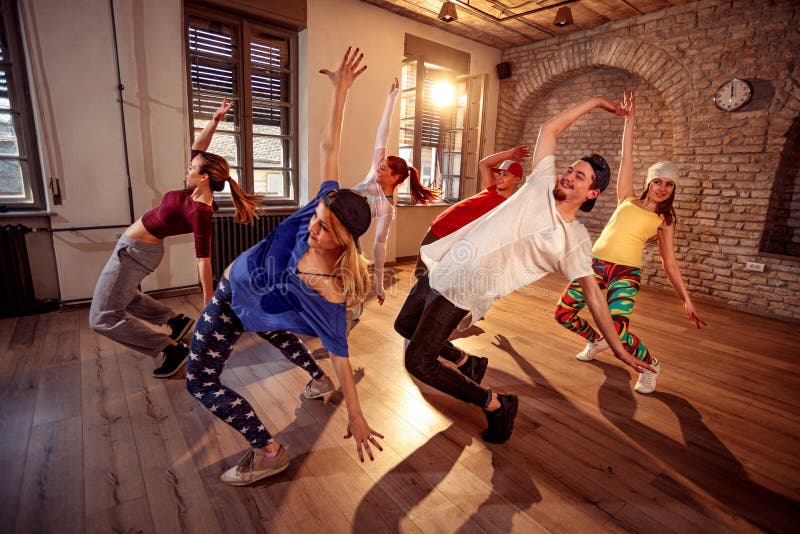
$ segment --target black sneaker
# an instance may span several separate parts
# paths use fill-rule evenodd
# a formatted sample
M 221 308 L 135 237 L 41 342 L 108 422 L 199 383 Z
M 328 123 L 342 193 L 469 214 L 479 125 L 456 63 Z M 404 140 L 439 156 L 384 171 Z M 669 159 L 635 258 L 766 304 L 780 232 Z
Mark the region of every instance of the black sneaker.
M 512 394 L 498 394 L 498 399 L 501 405 L 501 407 L 491 412 L 484 412 L 488 422 L 488 426 L 482 435 L 483 439 L 487 442 L 501 444 L 507 441 L 511 436 L 519 402 L 517 396 Z
M 176 317 L 168 320 L 166 324 L 171 328 L 171 333 L 169 337 L 174 341 L 178 342 L 190 331 L 194 323 L 194 319 L 179 313 Z
M 463 365 L 458 366 L 458 370 L 473 381 L 479 384 L 483 378 L 486 372 L 488 364 L 488 358 L 473 355 L 469 355 L 467 360 Z
M 176 345 L 169 345 L 162 351 L 164 355 L 164 360 L 161 366 L 153 371 L 153 376 L 157 378 L 165 378 L 170 377 L 177 373 L 187 362 L 189 350 L 184 344 L 180 343 Z

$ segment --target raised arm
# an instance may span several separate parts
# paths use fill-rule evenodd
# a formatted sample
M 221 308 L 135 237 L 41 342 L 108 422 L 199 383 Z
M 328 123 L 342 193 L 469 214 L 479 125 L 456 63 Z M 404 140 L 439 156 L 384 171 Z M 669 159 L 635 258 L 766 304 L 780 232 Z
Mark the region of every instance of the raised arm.
M 706 323 L 695 309 L 687 290 L 686 290 L 682 276 L 674 254 L 674 225 L 669 225 L 662 223 L 657 235 L 659 251 L 662 263 L 670 283 L 681 300 L 688 319 L 692 323 L 699 329 L 701 325 L 705 326 Z
M 562 132 L 579 118 L 593 110 L 599 108 L 618 115 L 625 115 L 625 111 L 621 109 L 618 105 L 606 98 L 597 96 L 572 106 L 562 111 L 547 121 L 541 126 L 533 156 L 533 166 L 536 167 L 541 160 L 548 156 L 555 154 L 556 142 Z
M 356 443 L 357 450 L 360 461 L 364 462 L 364 450 L 370 460 L 375 460 L 370 445 L 374 445 L 379 451 L 383 450 L 377 438 L 383 439 L 384 436 L 372 429 L 367 422 L 361 409 L 357 393 L 355 381 L 348 358 L 335 355 L 329 353 L 331 362 L 339 380 L 347 409 L 348 419 L 347 434 L 343 437 L 347 439 L 353 437 Z
M 233 102 L 228 103 L 227 97 L 224 97 L 222 102 L 202 131 L 197 135 L 192 145 L 192 150 L 207 151 L 219 123 L 233 106 Z
M 396 77 L 390 88 L 383 114 L 376 133 L 374 149 L 386 148 L 388 139 L 391 119 L 399 90 L 399 81 Z
M 322 180 L 338 180 L 338 163 L 340 148 L 343 111 L 348 92 L 356 78 L 366 69 L 366 65 L 359 69 L 359 65 L 363 57 L 358 48 L 351 54 L 351 47 L 348 48 L 337 70 L 332 72 L 327 69 L 321 69 L 319 72 L 328 76 L 334 88 L 332 105 L 327 124 L 326 124 L 320 144 L 320 175 Z
M 492 169 L 504 161 L 508 159 L 519 161 L 523 160 L 531 155 L 527 146 L 523 145 L 501 152 L 495 153 L 480 160 L 479 165 L 479 170 L 483 188 L 486 189 L 494 184 L 494 177 Z
M 385 293 L 383 281 L 383 277 L 386 254 L 386 244 L 391 223 L 393 216 L 391 211 L 376 217 L 376 225 L 374 247 L 374 287 L 377 300 L 381 306 L 385 300 Z
M 625 122 L 622 139 L 622 153 L 617 182 L 617 198 L 619 204 L 627 198 L 634 196 L 633 175 L 633 141 L 635 125 L 635 97 L 634 92 L 624 93 L 623 103 L 621 109 L 626 112 Z

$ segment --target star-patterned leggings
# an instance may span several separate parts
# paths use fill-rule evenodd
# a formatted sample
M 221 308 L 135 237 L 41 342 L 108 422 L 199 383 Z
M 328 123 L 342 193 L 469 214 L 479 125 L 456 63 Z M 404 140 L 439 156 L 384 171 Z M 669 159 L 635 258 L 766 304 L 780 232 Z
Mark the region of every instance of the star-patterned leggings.
M 325 375 L 324 371 L 320 368 L 312 355 L 303 342 L 292 332 L 285 330 L 276 330 L 269 332 L 259 332 L 258 335 L 278 349 L 288 360 L 306 371 L 314 380 L 320 380 Z
M 593 257 L 593 269 L 600 288 L 607 290 L 607 302 L 615 327 L 626 350 L 638 359 L 647 363 L 654 363 L 647 348 L 636 335 L 630 332 L 628 328 L 636 297 L 639 291 L 641 275 L 641 268 L 616 264 Z M 572 281 L 561 296 L 555 311 L 555 319 L 564 327 L 576 333 L 590 342 L 595 342 L 602 337 L 589 323 L 578 315 L 585 305 L 583 290 L 578 281 Z
M 188 391 L 213 413 L 243 435 L 253 447 L 260 448 L 272 443 L 272 436 L 266 429 L 247 400 L 221 382 L 220 377 L 236 342 L 243 332 L 243 325 L 230 307 L 231 291 L 228 280 L 223 277 L 220 281 L 213 297 L 201 314 L 191 340 L 186 379 Z M 324 374 L 299 339 L 300 347 L 289 345 L 283 346 L 283 341 L 276 345 L 288 359 L 297 365 L 306 369 L 312 376 Z M 281 331 L 259 334 L 270 342 L 281 339 Z

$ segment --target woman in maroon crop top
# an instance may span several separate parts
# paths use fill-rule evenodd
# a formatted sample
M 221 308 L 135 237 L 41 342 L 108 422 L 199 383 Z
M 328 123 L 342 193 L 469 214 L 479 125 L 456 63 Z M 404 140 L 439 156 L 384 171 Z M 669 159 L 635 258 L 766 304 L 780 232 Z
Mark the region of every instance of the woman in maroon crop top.
M 214 192 L 222 191 L 228 182 L 236 211 L 235 221 L 251 223 L 260 197 L 244 192 L 229 175 L 230 169 L 225 159 L 218 155 L 206 152 L 219 122 L 233 106 L 225 98 L 208 123 L 196 138 L 192 146 L 192 160 L 186 171 L 185 189 L 167 192 L 159 206 L 147 212 L 124 232 L 98 280 L 92 301 L 89 320 L 93 330 L 132 349 L 153 356 L 164 353 L 164 364 L 152 373 L 157 377 L 170 377 L 185 364 L 189 350 L 179 341 L 191 330 L 194 320 L 176 312 L 164 304 L 138 291 L 141 281 L 156 269 L 162 259 L 164 250 L 162 240 L 169 236 L 194 233 L 197 266 L 205 304 L 212 298 L 213 290 L 210 256 Z M 158 326 L 166 324 L 172 329 L 169 335 L 146 326 L 142 320 Z

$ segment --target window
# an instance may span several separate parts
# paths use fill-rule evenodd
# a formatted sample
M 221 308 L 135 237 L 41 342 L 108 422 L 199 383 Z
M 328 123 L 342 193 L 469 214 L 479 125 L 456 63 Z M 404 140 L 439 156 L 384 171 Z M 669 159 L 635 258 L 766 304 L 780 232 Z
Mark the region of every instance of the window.
M 297 33 L 239 17 L 221 14 L 186 6 L 186 40 L 192 136 L 202 130 L 224 97 L 234 102 L 234 107 L 220 124 L 208 150 L 226 158 L 231 167 L 231 175 L 244 190 L 262 195 L 266 205 L 297 205 L 297 84 Z M 218 195 L 218 201 L 230 200 L 227 188 Z
M 479 188 L 478 172 L 485 75 L 464 75 L 469 69 L 469 54 L 406 34 L 406 57 L 403 62 L 401 75 L 399 155 L 419 170 L 422 183 L 428 187 L 440 188 L 444 202 L 454 202 L 476 193 Z M 399 201 L 410 203 L 409 185 L 406 181 L 398 190 Z
M 34 125 L 21 38 L 19 31 L 20 26 L 15 2 L 8 0 L 0 0 L 0 78 L 0 208 L 16 210 L 42 210 L 45 206 L 43 184 L 34 129 Z
M 768 208 L 766 222 L 761 244 L 760 251 L 765 255 L 773 255 L 783 258 L 800 259 L 800 117 L 795 117 L 787 133 L 775 178 Z

